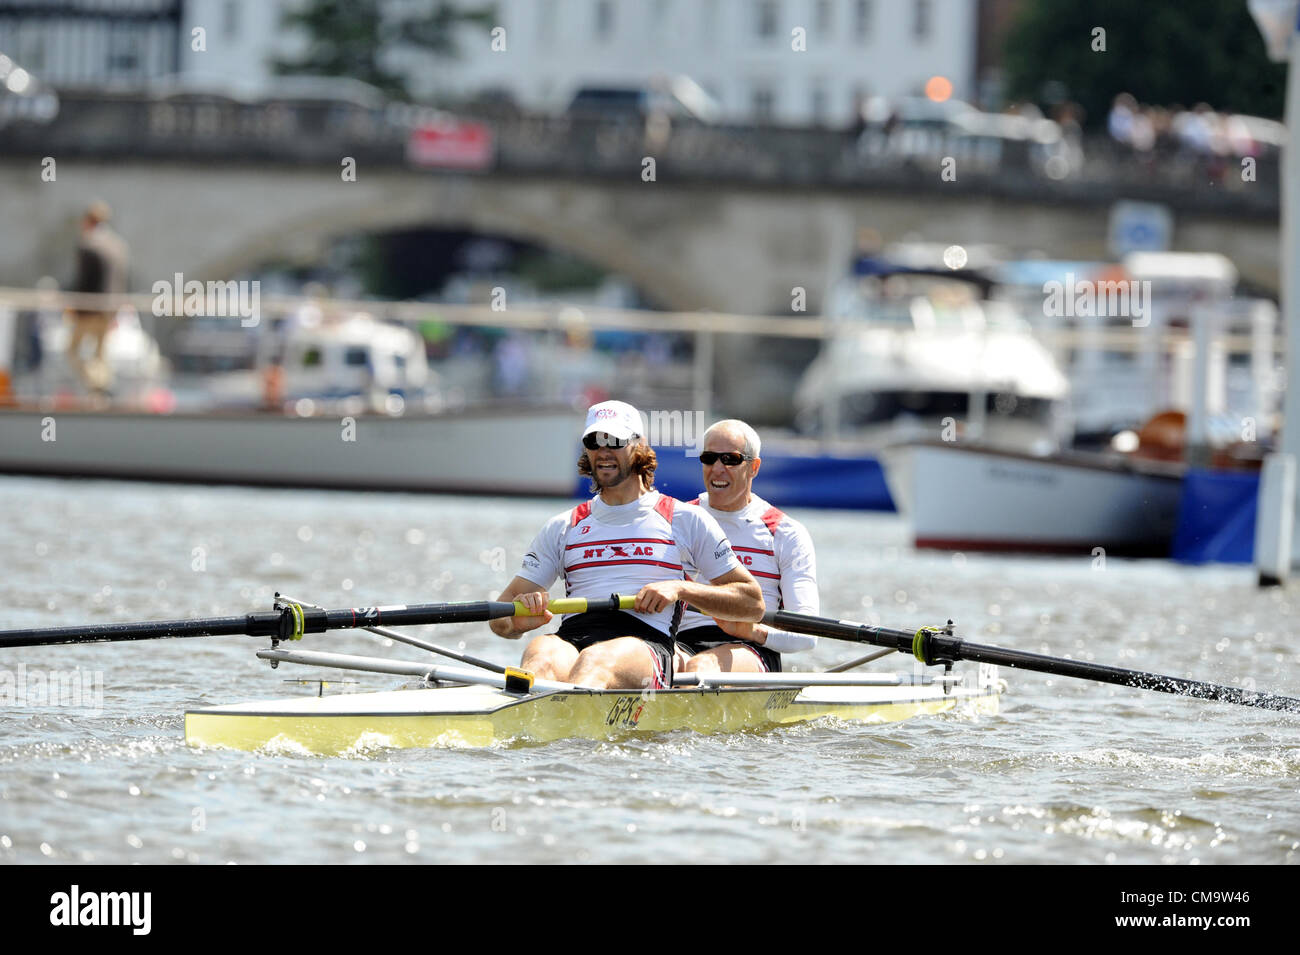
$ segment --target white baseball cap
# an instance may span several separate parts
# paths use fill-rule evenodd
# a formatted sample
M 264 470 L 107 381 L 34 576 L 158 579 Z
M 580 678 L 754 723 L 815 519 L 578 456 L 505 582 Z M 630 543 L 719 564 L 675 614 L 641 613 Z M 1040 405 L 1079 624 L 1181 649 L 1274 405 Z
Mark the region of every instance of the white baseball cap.
M 640 413 L 632 405 L 616 400 L 612 400 L 595 404 L 588 409 L 583 437 L 596 432 L 602 432 L 621 440 L 627 440 L 642 434 L 642 421 Z

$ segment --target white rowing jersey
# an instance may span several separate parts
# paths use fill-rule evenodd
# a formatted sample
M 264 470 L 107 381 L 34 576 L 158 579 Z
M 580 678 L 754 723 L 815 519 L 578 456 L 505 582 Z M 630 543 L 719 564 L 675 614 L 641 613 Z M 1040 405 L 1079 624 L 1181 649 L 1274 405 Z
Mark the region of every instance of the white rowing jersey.
M 609 505 L 596 497 L 550 519 L 532 541 L 518 574 L 547 591 L 557 578 L 563 578 L 567 597 L 606 598 L 613 594 L 633 595 L 650 582 L 684 579 L 688 565 L 703 581 L 712 581 L 742 566 L 718 523 L 703 508 L 686 504 L 653 490 L 625 505 Z M 629 613 L 667 635 L 671 634 L 676 605 L 654 614 Z
M 756 495 L 752 495 L 749 504 L 737 511 L 718 510 L 709 506 L 707 494 L 702 494 L 696 503 L 719 524 L 731 542 L 738 557 L 762 587 L 765 607 L 812 615 L 819 614 L 819 597 L 816 579 L 815 554 L 810 536 L 804 526 Z M 765 643 L 768 648 L 778 653 L 805 650 L 816 646 L 816 637 L 771 629 Z M 687 611 L 679 628 L 679 632 L 714 624 L 711 617 Z

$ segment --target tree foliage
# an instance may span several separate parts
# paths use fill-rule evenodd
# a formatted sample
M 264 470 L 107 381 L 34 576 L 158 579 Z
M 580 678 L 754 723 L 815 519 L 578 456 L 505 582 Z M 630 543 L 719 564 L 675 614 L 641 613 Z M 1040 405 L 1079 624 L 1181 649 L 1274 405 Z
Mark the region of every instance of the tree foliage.
M 348 77 L 363 81 L 395 97 L 410 98 L 406 77 L 384 65 L 384 55 L 399 46 L 413 46 L 434 56 L 453 57 L 458 53 L 454 34 L 460 25 L 470 23 L 490 26 L 495 14 L 491 7 L 474 10 L 460 9 L 452 2 L 437 2 L 422 12 L 411 12 L 383 0 L 309 0 L 304 4 L 283 14 L 281 27 L 302 31 L 308 39 L 307 51 L 296 60 L 278 60 L 274 65 L 277 73 Z
M 1203 101 L 1217 110 L 1281 118 L 1285 85 L 1285 64 L 1273 64 L 1244 0 L 1090 0 L 1086 4 L 1067 0 L 1026 0 L 1007 36 L 1005 55 L 1008 96 L 1040 103 L 1060 98 L 1060 94 L 1084 106 L 1089 124 L 1103 123 L 1115 95 L 1128 91 L 1142 103 L 1190 107 Z M 1094 51 L 1094 29 L 1105 29 L 1105 52 Z

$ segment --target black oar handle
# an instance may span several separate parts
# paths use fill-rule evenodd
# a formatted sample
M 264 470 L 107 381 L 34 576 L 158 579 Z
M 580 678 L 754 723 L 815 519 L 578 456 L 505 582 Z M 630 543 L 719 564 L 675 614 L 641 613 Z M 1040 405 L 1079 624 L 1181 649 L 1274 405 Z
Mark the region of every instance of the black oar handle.
M 1300 699 L 1269 692 L 1260 692 L 1202 681 L 1067 659 L 967 642 L 936 628 L 906 631 L 781 611 L 769 611 L 763 619 L 767 624 L 787 630 L 887 647 L 915 654 L 928 664 L 967 660 L 1198 698 L 1279 711 L 1300 712 Z

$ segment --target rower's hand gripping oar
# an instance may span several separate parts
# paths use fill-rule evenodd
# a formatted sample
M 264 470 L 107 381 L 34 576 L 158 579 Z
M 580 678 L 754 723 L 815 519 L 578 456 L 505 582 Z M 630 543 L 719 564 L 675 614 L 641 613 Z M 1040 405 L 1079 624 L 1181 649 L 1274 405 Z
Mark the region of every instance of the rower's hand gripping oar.
M 926 628 L 916 631 L 906 631 L 777 610 L 766 613 L 763 622 L 781 629 L 890 648 L 912 654 L 928 665 L 945 664 L 965 660 L 1034 671 L 1272 710 L 1300 713 L 1300 699 L 1276 694 L 1153 673 L 1079 661 L 967 642 L 952 635 L 950 628 Z
M 50 628 L 35 628 L 0 631 L 0 648 L 228 635 L 266 636 L 275 642 L 301 639 L 304 634 L 384 625 L 403 626 L 485 621 L 530 613 L 521 602 L 495 601 L 464 602 L 323 610 L 290 603 L 275 611 L 232 616 L 157 621 L 129 622 Z M 597 610 L 632 609 L 635 597 L 614 595 L 607 599 L 562 598 L 551 601 L 547 608 L 554 613 L 576 613 Z

